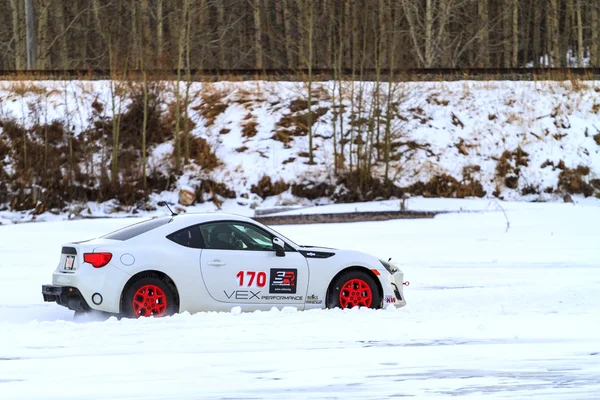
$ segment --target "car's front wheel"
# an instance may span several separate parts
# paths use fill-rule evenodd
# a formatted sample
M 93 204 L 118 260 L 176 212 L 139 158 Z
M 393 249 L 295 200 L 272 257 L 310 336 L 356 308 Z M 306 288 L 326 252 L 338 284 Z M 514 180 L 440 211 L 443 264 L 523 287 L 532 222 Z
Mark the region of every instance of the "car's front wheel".
M 333 281 L 328 292 L 327 301 L 327 308 L 333 308 L 337 307 L 342 308 L 364 307 L 373 308 L 380 308 L 382 300 L 377 284 L 374 279 L 368 273 L 358 270 L 351 270 L 342 274 Z
M 130 318 L 148 317 L 152 316 L 159 317 L 176 314 L 177 308 L 174 292 L 166 282 L 156 277 L 151 276 L 139 279 L 132 284 L 126 291 L 123 299 L 122 312 L 123 316 Z

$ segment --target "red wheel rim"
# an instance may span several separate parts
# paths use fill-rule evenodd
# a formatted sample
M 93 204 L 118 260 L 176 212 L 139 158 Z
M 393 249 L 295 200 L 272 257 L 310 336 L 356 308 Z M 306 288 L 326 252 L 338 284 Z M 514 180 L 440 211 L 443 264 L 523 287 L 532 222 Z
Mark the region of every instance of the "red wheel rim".
M 350 308 L 358 306 L 370 307 L 372 303 L 372 291 L 369 285 L 363 279 L 351 279 L 342 286 L 339 297 L 341 308 Z
M 146 285 L 139 288 L 134 294 L 132 304 L 136 317 L 144 317 L 153 316 L 158 317 L 163 315 L 167 308 L 167 300 L 164 291 L 159 287 L 155 285 Z

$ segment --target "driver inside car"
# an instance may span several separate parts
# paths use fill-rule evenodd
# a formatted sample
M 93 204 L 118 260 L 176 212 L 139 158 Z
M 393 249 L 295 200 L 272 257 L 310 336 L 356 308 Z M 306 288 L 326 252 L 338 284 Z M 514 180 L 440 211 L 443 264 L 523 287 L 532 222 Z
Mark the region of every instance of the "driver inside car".
M 211 230 L 210 235 L 210 244 L 212 249 L 235 250 L 244 248 L 244 244 L 236 235 L 233 229 L 229 225 L 221 224 L 216 226 Z

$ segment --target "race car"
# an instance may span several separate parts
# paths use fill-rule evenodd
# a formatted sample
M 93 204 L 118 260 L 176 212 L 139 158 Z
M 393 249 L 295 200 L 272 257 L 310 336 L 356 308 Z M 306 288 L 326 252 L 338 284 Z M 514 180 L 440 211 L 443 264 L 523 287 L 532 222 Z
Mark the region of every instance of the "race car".
M 60 261 L 52 276 L 52 285 L 42 285 L 43 301 L 55 302 L 80 314 L 95 310 L 128 318 L 168 316 L 178 312 L 229 311 L 238 305 L 243 311 L 266 310 L 291 306 L 299 309 L 368 307 L 379 308 L 389 305 L 400 307 L 406 305 L 403 290 L 403 273 L 396 265 L 361 252 L 299 245 L 269 227 L 250 218 L 222 213 L 173 214 L 169 216 L 157 217 L 137 223 L 95 239 L 62 245 Z

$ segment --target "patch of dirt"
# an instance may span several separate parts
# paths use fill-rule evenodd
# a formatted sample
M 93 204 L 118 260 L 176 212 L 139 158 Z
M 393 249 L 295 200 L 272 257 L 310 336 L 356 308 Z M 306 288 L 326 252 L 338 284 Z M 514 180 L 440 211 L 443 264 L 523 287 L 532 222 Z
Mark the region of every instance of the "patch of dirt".
M 256 127 L 258 126 L 258 122 L 251 120 L 242 125 L 242 136 L 244 137 L 251 138 L 257 135 L 257 131 Z
M 259 180 L 258 184 L 251 187 L 251 192 L 256 194 L 261 197 L 264 198 L 271 196 L 277 195 L 286 191 L 289 189 L 290 185 L 282 180 L 281 179 L 273 183 L 270 178 L 270 177 L 265 175 Z

